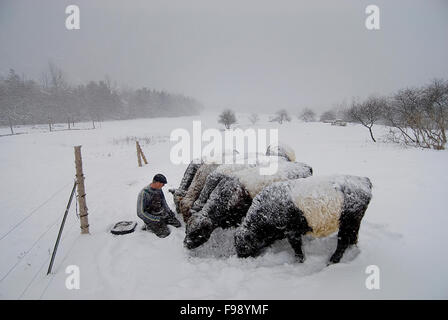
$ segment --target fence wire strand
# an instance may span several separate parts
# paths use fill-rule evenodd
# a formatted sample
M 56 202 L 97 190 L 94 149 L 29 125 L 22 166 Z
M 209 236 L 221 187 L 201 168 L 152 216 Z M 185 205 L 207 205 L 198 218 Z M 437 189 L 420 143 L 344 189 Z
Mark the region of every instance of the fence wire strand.
M 13 231 L 16 229 L 23 223 L 28 219 L 42 207 L 55 197 L 58 194 L 66 187 L 73 182 L 69 182 L 59 189 L 51 196 L 40 205 L 34 209 L 26 216 L 21 220 L 12 228 L 7 232 L 0 237 L 0 241 L 1 241 L 5 238 Z

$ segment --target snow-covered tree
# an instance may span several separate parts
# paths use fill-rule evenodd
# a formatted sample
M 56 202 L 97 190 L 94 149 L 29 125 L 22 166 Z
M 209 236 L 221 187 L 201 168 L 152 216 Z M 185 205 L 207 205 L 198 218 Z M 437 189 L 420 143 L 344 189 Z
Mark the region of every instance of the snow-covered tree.
M 286 121 L 287 122 L 291 121 L 291 117 L 290 117 L 288 112 L 284 109 L 282 109 L 278 111 L 277 110 L 276 115 L 271 121 L 276 121 L 280 123 L 281 124 Z
M 177 116 L 198 114 L 203 108 L 200 102 L 190 97 L 146 88 L 119 90 L 112 80 L 107 75 L 104 80 L 87 82 L 76 86 L 70 85 L 64 72 L 54 63 L 50 62 L 45 70 L 41 75 L 39 84 L 32 80 L 26 80 L 25 76 L 21 76 L 12 69 L 7 75 L 0 79 L 0 125 L 9 125 L 12 133 L 16 124 L 28 124 L 47 123 L 51 131 L 53 123 L 67 122 L 69 130 L 74 121 L 89 121 L 170 116 Z
M 226 129 L 230 129 L 230 126 L 235 123 L 236 123 L 236 118 L 235 114 L 232 110 L 228 109 L 226 109 L 219 115 L 218 122 L 225 125 Z
M 315 121 L 316 115 L 316 113 L 312 110 L 308 108 L 305 108 L 301 113 L 299 116 L 299 119 L 303 120 L 305 122 L 311 122 Z
M 249 117 L 249 121 L 253 124 L 251 125 L 255 125 L 259 120 L 259 115 L 255 113 L 252 113 Z
M 370 135 L 373 142 L 376 142 L 372 130 L 373 125 L 379 121 L 382 117 L 383 112 L 387 104 L 385 99 L 383 98 L 371 96 L 366 101 L 362 102 L 353 101 L 351 107 L 348 111 L 348 114 L 351 118 L 353 122 L 357 122 L 361 124 L 369 130 Z

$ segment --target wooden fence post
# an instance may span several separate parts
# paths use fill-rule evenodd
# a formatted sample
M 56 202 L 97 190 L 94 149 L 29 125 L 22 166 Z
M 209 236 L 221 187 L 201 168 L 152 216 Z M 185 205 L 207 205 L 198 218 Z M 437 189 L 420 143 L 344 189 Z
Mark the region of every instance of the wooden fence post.
M 138 166 L 141 167 L 142 167 L 140 152 L 139 147 L 138 141 L 136 141 L 136 149 L 138 161 Z
M 143 158 L 144 163 L 147 164 L 148 164 L 148 163 L 144 154 L 139 143 L 137 142 L 139 141 L 136 141 L 137 145 L 138 152 L 140 153 L 141 158 Z
M 12 136 L 13 135 L 14 135 L 13 127 L 11 119 L 9 115 L 8 116 L 9 124 Z
M 84 182 L 84 178 L 82 166 L 81 146 L 74 146 L 75 152 L 76 175 L 77 189 L 78 197 L 78 201 L 80 212 L 81 234 L 88 234 L 89 232 L 88 215 L 88 211 L 85 196 L 86 196 Z

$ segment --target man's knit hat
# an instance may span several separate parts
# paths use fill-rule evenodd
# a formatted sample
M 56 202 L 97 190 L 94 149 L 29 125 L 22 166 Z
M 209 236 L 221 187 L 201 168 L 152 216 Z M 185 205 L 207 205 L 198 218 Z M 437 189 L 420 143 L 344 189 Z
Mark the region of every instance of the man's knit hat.
M 166 184 L 167 182 L 167 180 L 165 176 L 161 174 L 156 174 L 153 178 L 153 182 L 158 182 Z

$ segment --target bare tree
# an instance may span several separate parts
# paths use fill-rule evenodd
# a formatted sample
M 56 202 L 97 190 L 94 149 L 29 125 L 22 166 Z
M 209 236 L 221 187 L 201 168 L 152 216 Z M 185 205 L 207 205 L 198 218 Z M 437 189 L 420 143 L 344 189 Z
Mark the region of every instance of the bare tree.
M 14 123 L 20 122 L 24 124 L 31 118 L 29 113 L 29 103 L 31 100 L 30 94 L 34 92 L 34 83 L 31 81 L 25 81 L 23 76 L 21 77 L 16 73 L 14 69 L 10 69 L 7 78 L 0 83 L 0 120 L 5 123 L 7 122 L 10 128 L 11 134 L 14 134 Z
M 281 124 L 286 121 L 288 122 L 291 121 L 291 118 L 288 113 L 285 109 L 282 109 L 276 112 L 276 116 L 270 121 L 274 122 L 273 121 L 279 122 L 279 124 Z
M 386 121 L 386 124 L 397 130 L 391 130 L 391 134 L 393 135 L 393 139 L 399 142 L 400 140 L 406 144 L 419 144 L 419 137 L 413 133 L 411 128 L 416 126 L 416 121 L 418 113 L 418 108 L 421 93 L 416 89 L 412 89 L 408 88 L 408 89 L 401 90 L 394 95 L 384 113 Z
M 230 129 L 230 126 L 235 123 L 236 123 L 236 118 L 235 114 L 232 110 L 228 109 L 226 109 L 219 115 L 218 122 L 225 125 L 226 129 Z
M 249 117 L 249 121 L 253 124 L 251 125 L 255 125 L 259 120 L 259 115 L 255 113 L 252 113 Z
M 434 80 L 430 85 L 420 88 L 409 88 L 401 90 L 394 95 L 385 113 L 386 124 L 391 127 L 389 139 L 396 142 L 427 148 L 431 148 L 439 150 L 444 149 L 447 141 L 446 133 L 448 118 L 448 83 L 441 80 Z
M 432 124 L 432 134 L 436 139 L 432 141 L 432 146 L 437 149 L 444 149 L 444 146 L 447 142 L 446 132 L 448 125 L 448 81 L 444 81 L 436 78 L 434 81 L 423 90 L 425 103 L 423 104 L 426 117 Z
M 66 89 L 68 85 L 67 83 L 63 72 L 57 65 L 50 61 L 48 64 L 48 70 L 49 84 L 53 89 L 54 90 L 59 90 Z
M 47 104 L 49 109 L 48 116 L 48 120 L 49 130 L 52 131 L 53 117 L 58 118 L 67 119 L 68 127 L 70 130 L 69 119 L 71 118 L 72 114 L 70 106 L 69 91 L 69 86 L 66 80 L 66 78 L 62 70 L 54 63 L 51 60 L 48 64 L 48 71 L 43 73 L 42 78 L 43 83 L 48 86 L 47 89 L 50 94 L 48 97 Z
M 353 122 L 356 122 L 361 124 L 368 129 L 372 140 L 376 143 L 372 130 L 373 125 L 379 121 L 382 117 L 383 112 L 386 106 L 386 99 L 378 97 L 371 96 L 365 101 L 361 103 L 357 102 L 353 100 L 351 108 L 348 110 L 348 114 Z
M 300 119 L 305 122 L 311 122 L 315 121 L 316 115 L 316 113 L 312 110 L 308 108 L 306 108 L 300 113 L 299 118 Z

